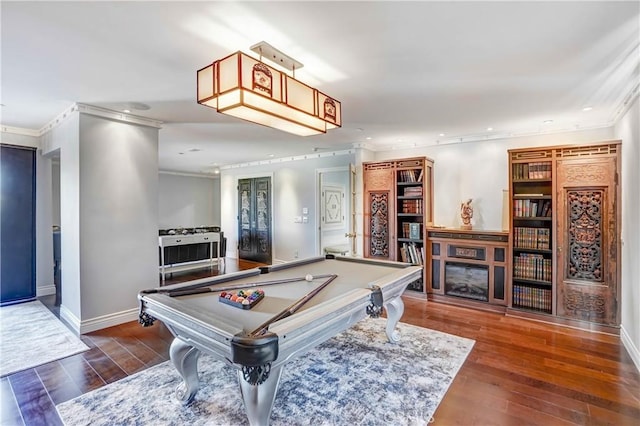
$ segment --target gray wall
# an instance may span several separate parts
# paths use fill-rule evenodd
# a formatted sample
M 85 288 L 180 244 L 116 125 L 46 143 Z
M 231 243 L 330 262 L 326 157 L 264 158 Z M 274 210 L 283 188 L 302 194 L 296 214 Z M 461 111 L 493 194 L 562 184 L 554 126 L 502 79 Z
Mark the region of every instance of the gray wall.
M 158 281 L 158 256 L 157 241 L 158 217 L 158 129 L 119 121 L 75 111 L 40 138 L 44 153 L 60 152 L 60 216 L 62 232 L 62 296 L 61 317 L 79 332 L 83 333 L 135 319 L 137 308 L 137 294 L 140 290 L 156 286 Z
M 161 172 L 159 176 L 159 191 L 158 195 L 159 209 L 159 229 L 166 229 L 179 227 L 188 228 L 202 226 L 220 226 L 220 181 L 219 177 L 192 176 Z
M 623 141 L 622 149 L 622 270 L 621 319 L 621 337 L 639 370 L 640 370 L 640 262 L 638 262 L 640 255 L 640 173 L 639 169 L 640 161 L 640 102 L 637 96 L 635 101 L 624 117 L 617 124 L 615 128 L 616 137 Z

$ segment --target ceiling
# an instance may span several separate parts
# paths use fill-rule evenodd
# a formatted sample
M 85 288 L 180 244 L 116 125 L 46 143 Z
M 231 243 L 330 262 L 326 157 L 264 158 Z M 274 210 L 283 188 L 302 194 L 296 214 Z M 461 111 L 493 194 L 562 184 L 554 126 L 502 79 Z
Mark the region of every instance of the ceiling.
M 13 2 L 1 1 L 1 125 L 15 128 L 39 130 L 76 102 L 117 110 L 130 109 L 133 114 L 162 121 L 159 161 L 161 170 L 209 174 L 215 167 L 325 151 L 349 149 L 356 144 L 380 150 L 607 126 L 611 125 L 638 89 L 640 54 L 640 2 L 333 2 Z M 343 126 L 326 134 L 303 138 L 228 117 L 196 103 L 196 70 L 238 50 L 251 53 L 248 48 L 262 39 L 304 64 L 295 77 L 341 101 Z M 147 110 L 135 109 L 140 103 L 151 107 Z

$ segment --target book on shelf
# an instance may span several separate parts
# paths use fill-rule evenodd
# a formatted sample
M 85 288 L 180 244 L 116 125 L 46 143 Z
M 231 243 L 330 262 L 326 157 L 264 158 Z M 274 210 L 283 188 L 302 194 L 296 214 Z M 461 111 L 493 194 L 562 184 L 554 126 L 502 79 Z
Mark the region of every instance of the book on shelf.
M 417 247 L 415 243 L 403 243 L 400 249 L 401 258 L 402 262 L 407 263 L 422 265 L 424 257 L 423 247 Z
M 409 238 L 412 239 L 421 239 L 421 234 L 420 229 L 421 231 L 421 223 L 409 223 Z
M 515 227 L 514 230 L 515 248 L 534 249 L 539 249 L 546 250 L 550 249 L 550 229 L 546 228 L 522 227 Z
M 513 200 L 514 216 L 517 217 L 527 217 L 531 218 L 536 217 L 551 217 L 551 200 L 541 200 L 519 199 Z
M 513 164 L 513 178 L 517 180 L 525 180 L 548 179 L 552 178 L 551 162 L 541 162 L 519 163 Z
M 513 306 L 528 308 L 545 312 L 552 312 L 552 293 L 550 289 L 541 288 L 522 285 L 513 285 Z
M 403 192 L 403 196 L 416 197 L 421 197 L 422 195 L 422 187 L 420 186 L 412 186 L 410 187 L 406 187 Z
M 422 182 L 423 170 L 408 169 L 410 170 L 400 170 L 398 176 L 400 182 L 410 183 L 415 182 Z

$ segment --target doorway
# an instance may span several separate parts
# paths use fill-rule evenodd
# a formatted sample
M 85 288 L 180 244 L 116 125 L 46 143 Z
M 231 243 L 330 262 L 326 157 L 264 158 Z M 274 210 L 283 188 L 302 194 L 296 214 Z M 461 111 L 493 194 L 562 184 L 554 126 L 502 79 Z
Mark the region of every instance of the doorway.
M 339 168 L 321 169 L 317 170 L 317 176 L 319 200 L 318 230 L 319 254 L 355 255 L 355 233 L 354 229 L 355 222 L 353 218 L 354 210 L 354 181 L 351 171 L 352 167 L 337 167 Z
M 238 252 L 239 259 L 269 264 L 272 262 L 272 249 L 271 226 L 272 221 L 271 200 L 271 177 L 266 177 L 238 179 Z

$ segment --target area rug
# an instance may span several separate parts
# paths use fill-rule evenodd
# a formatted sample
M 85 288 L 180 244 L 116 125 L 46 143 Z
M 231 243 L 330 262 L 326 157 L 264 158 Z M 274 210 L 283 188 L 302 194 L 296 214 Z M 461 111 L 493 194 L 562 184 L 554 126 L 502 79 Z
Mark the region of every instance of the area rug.
M 271 425 L 380 425 L 427 424 L 474 344 L 472 340 L 401 323 L 398 327 L 402 334 L 401 344 L 388 344 L 384 330 L 385 320 L 366 319 L 285 366 L 271 415 Z M 57 406 L 58 412 L 66 425 L 248 425 L 234 368 L 203 354 L 199 359 L 200 389 L 190 406 L 182 406 L 174 396 L 175 387 L 180 383 L 179 375 L 168 361 Z
M 73 355 L 90 349 L 77 337 L 48 309 L 39 300 L 15 305 L 0 307 L 0 377 Z

